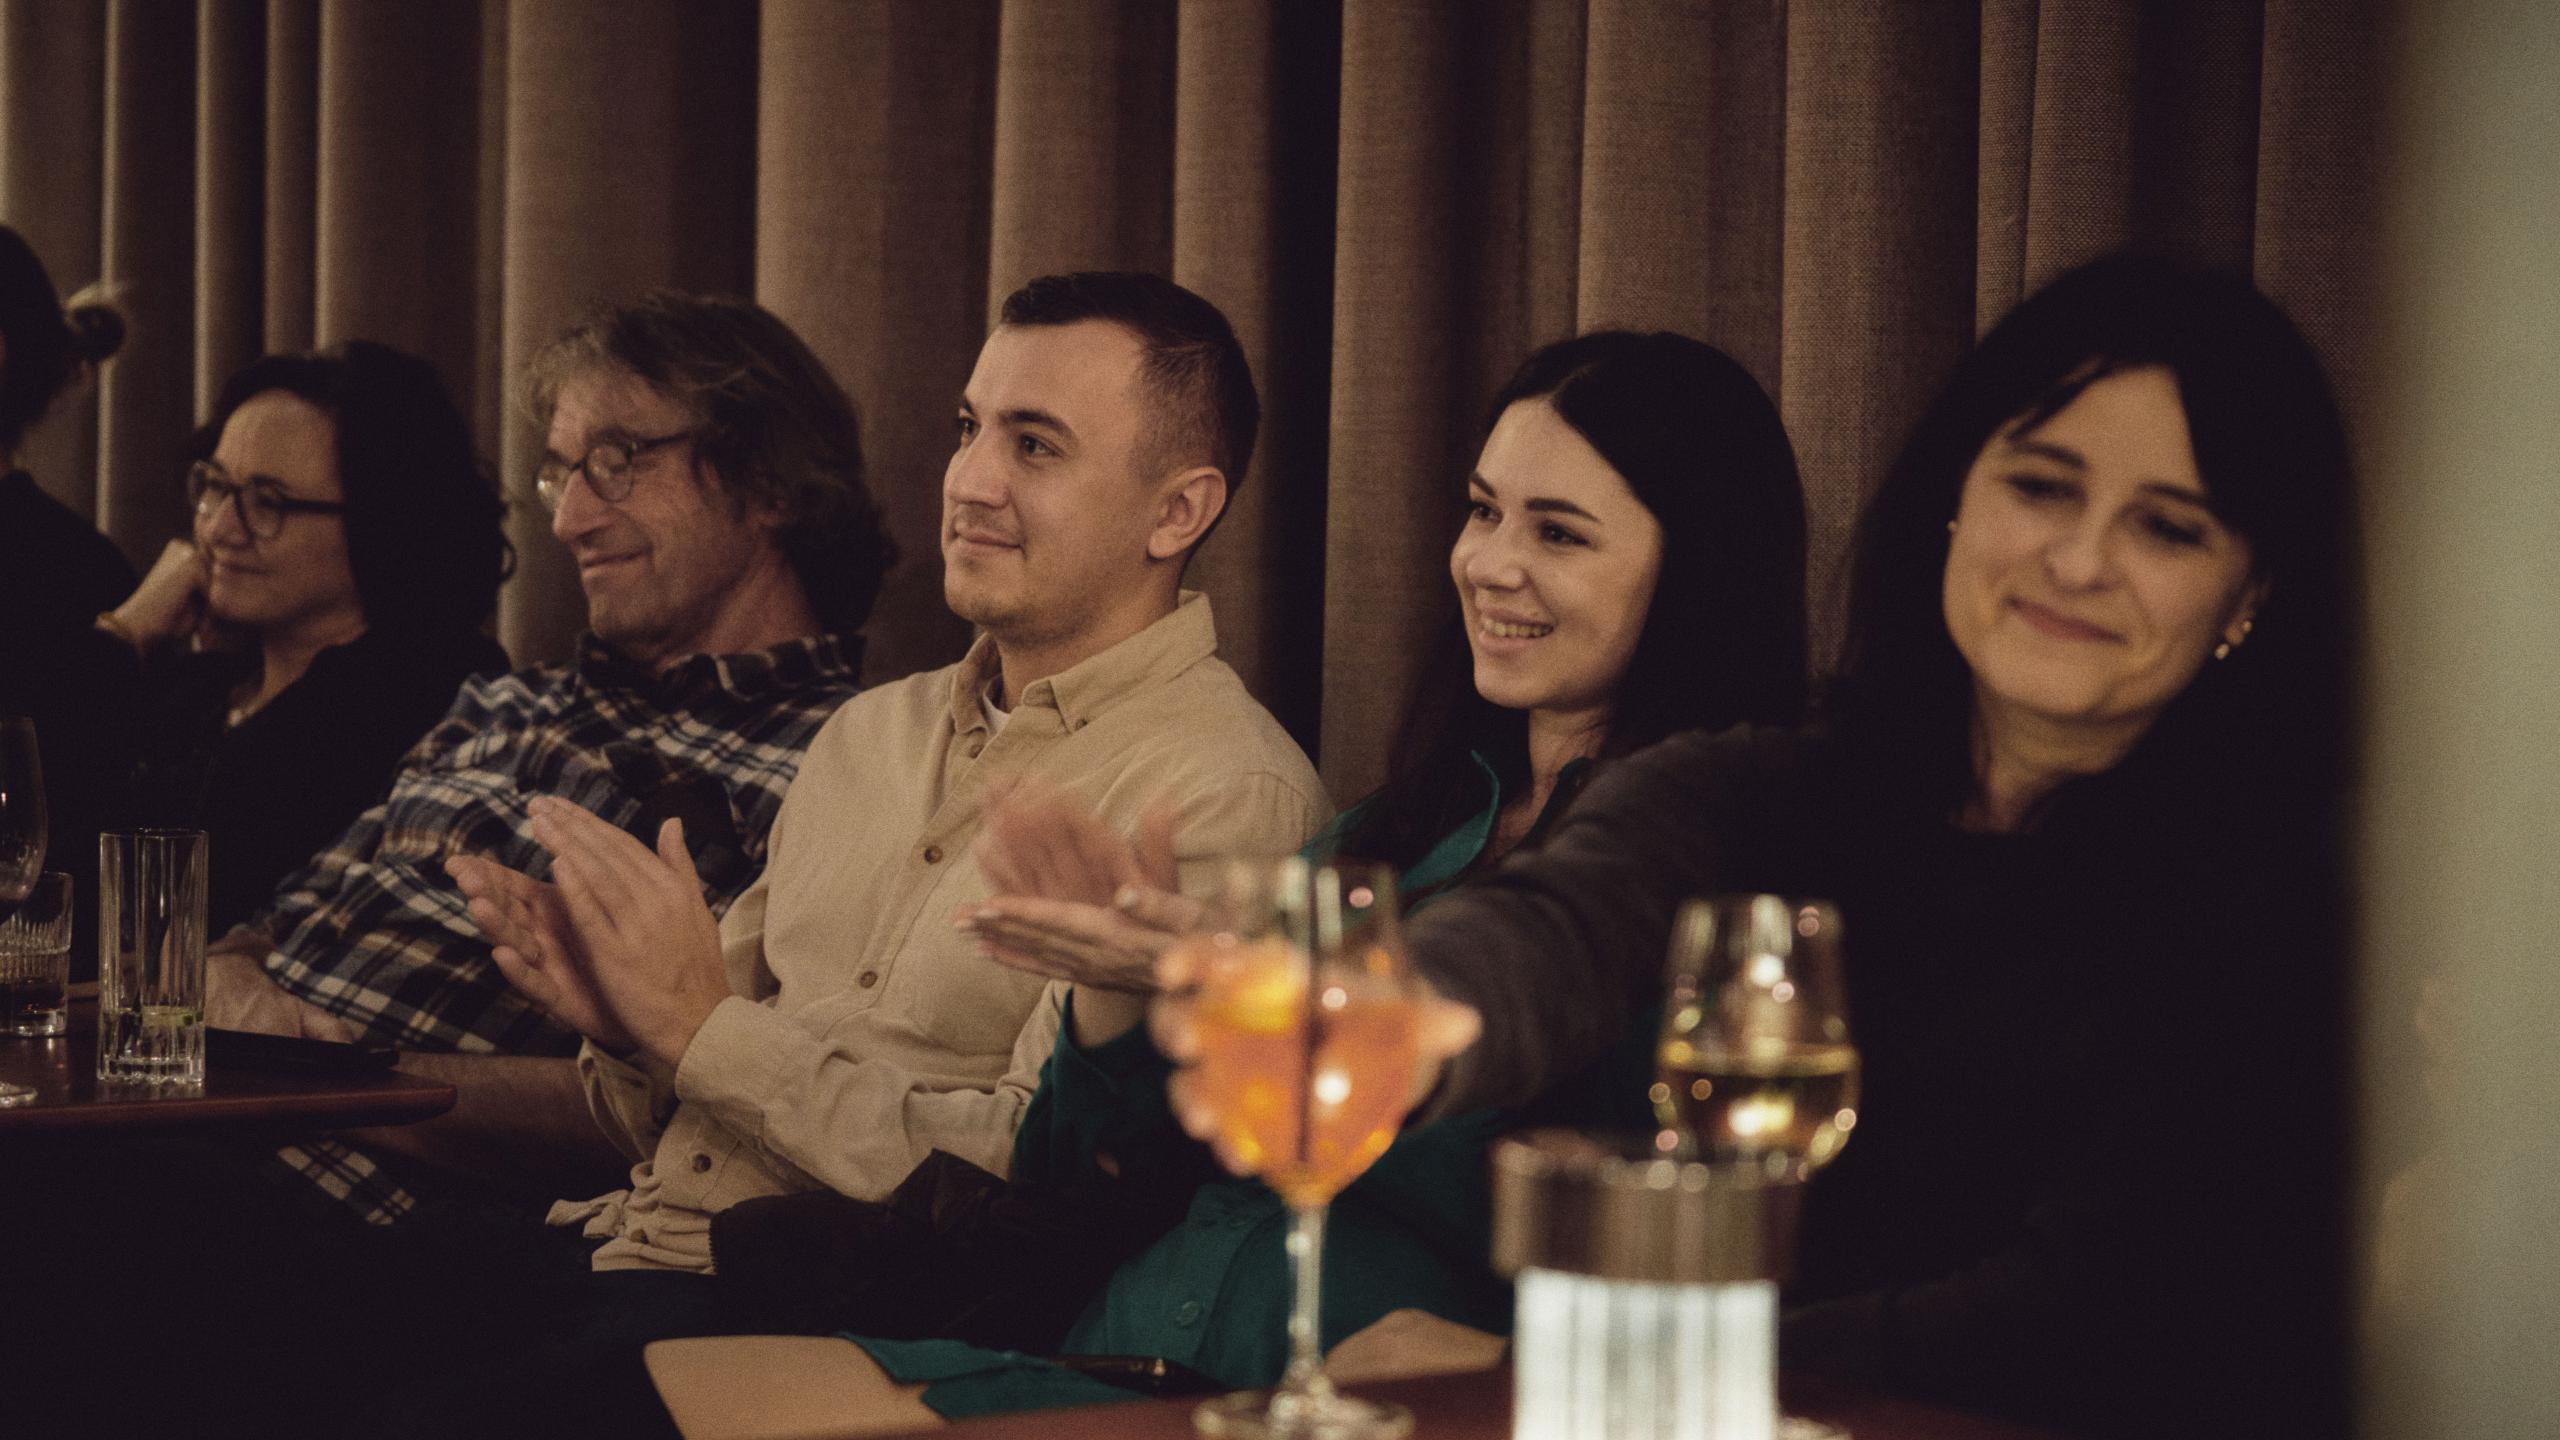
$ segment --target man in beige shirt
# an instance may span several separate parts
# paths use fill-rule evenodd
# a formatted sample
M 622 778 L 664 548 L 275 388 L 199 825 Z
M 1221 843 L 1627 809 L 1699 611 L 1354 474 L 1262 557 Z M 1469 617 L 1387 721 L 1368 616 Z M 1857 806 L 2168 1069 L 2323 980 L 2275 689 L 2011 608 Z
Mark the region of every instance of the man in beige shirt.
M 589 1040 L 578 1062 L 597 1121 L 636 1161 L 630 1190 L 554 1209 L 552 1218 L 598 1240 L 596 1269 L 709 1270 L 711 1215 L 743 1199 L 823 1186 L 866 1199 L 883 1195 L 936 1147 L 998 1172 L 1062 1018 L 1064 987 L 990 963 L 952 917 L 988 895 L 971 847 L 992 796 L 1025 778 L 1077 795 L 1124 827 L 1156 796 L 1175 797 L 1185 860 L 1294 849 L 1330 810 L 1307 760 L 1216 655 L 1210 603 L 1177 582 L 1250 455 L 1256 407 L 1242 356 L 1215 307 L 1155 276 L 1085 275 L 1038 280 L 1009 300 L 962 397 L 944 491 L 945 598 L 983 634 L 959 664 L 867 692 L 836 713 L 813 743 L 774 826 L 765 876 L 717 923 L 703 903 L 675 821 L 651 849 L 569 804 L 538 803 L 535 832 L 556 858 L 547 887 L 483 861 L 456 860 L 455 870 L 512 981 Z

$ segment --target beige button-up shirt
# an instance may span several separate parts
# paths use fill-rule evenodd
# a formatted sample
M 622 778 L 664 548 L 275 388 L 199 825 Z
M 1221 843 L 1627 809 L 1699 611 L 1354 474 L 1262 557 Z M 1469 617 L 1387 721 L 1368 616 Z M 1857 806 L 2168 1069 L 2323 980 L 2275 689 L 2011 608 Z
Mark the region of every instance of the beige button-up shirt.
M 985 638 L 957 665 L 868 691 L 843 706 L 816 736 L 773 825 L 765 875 L 730 908 L 721 927 L 733 997 L 713 1011 L 674 1070 L 626 1063 L 589 1044 L 578 1061 L 597 1120 L 637 1161 L 629 1191 L 554 1207 L 551 1220 L 608 1240 L 594 1258 L 597 1268 L 710 1269 L 709 1217 L 746 1198 L 825 1187 L 864 1199 L 884 1196 L 936 1147 L 1004 1174 L 1018 1120 L 1054 1043 L 1066 988 L 986 961 L 950 919 L 990 893 L 972 855 L 990 780 L 1029 775 L 1083 797 L 1124 830 L 1155 800 L 1174 802 L 1187 882 L 1218 854 L 1289 852 L 1311 834 L 1331 808 L 1305 756 L 1216 654 L 1209 601 L 1187 592 L 1175 611 L 1136 636 L 1056 676 L 1026 686 L 998 731 L 980 703 L 998 663 Z

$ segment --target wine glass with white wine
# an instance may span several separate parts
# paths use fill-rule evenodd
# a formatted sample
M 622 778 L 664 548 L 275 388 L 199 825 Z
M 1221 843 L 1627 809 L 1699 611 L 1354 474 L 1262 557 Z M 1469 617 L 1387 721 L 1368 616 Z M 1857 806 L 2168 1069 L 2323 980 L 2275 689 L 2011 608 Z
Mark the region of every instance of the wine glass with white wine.
M 44 870 L 49 825 L 34 721 L 24 717 L 0 717 L 0 916 L 14 912 L 35 888 Z M 0 1081 L 0 1106 L 22 1104 L 36 1094 L 30 1087 Z
M 1655 1147 L 1665 1155 L 1758 1168 L 1772 1179 L 1802 1180 L 1839 1153 L 1856 1123 L 1860 1061 L 1850 1038 L 1841 979 L 1839 914 L 1827 903 L 1762 894 L 1691 900 L 1676 919 L 1668 964 L 1668 993 L 1652 1099 L 1659 1127 Z

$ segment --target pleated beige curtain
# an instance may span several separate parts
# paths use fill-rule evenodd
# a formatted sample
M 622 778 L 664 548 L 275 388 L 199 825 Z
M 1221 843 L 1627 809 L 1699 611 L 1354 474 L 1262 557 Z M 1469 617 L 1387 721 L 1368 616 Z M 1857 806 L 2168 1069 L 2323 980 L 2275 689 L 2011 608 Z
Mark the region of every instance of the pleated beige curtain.
M 91 400 L 72 401 L 32 442 L 24 463 L 141 558 L 175 529 L 178 444 L 224 374 L 256 352 L 370 335 L 429 355 L 465 399 L 502 474 L 520 484 L 540 441 L 509 399 L 526 356 L 585 305 L 659 284 L 755 294 L 803 332 L 863 404 L 872 479 L 907 555 L 869 630 L 875 677 L 945 661 L 967 637 L 940 605 L 935 536 L 950 405 L 1001 296 L 1039 272 L 1106 265 L 1161 269 L 1217 300 L 1235 321 L 1266 392 L 1265 444 L 1194 579 L 1216 597 L 1227 654 L 1350 796 L 1375 783 L 1394 715 L 1445 587 L 1444 552 L 1490 390 L 1532 345 L 1600 325 L 1678 328 L 1727 348 L 1774 393 L 1796 439 L 1808 483 L 1818 644 L 1837 639 L 1836 563 L 1858 504 L 1950 363 L 2023 293 L 2082 258 L 2130 244 L 2248 269 L 2304 321 L 2353 401 L 2363 393 L 2381 0 L 1119 0 L 410 0 L 0 0 L 0 218 L 28 232 L 66 287 L 103 275 L 122 286 L 134 334 Z M 536 508 L 519 503 L 500 636 L 523 661 L 561 654 L 582 618 L 577 589 Z

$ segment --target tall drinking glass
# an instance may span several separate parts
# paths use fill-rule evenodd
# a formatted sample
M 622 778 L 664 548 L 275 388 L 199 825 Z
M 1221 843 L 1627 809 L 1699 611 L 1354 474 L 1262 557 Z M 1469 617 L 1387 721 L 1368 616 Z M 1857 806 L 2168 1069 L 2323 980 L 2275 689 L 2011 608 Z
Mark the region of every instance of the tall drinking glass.
M 203 1083 L 207 838 L 200 830 L 148 830 L 100 836 L 100 971 L 98 1073 L 101 1080 L 188 1087 Z
M 1320 867 L 1293 859 L 1231 864 L 1198 933 L 1188 938 L 1202 980 L 1191 998 L 1200 1059 L 1193 1079 L 1229 1156 L 1265 1182 L 1290 1206 L 1295 1299 L 1288 1327 L 1292 1358 L 1277 1390 L 1229 1395 L 1201 1406 L 1194 1419 L 1204 1435 L 1381 1440 L 1410 1432 L 1410 1412 L 1339 1393 L 1322 1373 L 1319 1334 L 1320 1274 L 1327 1205 L 1392 1144 L 1412 1096 L 1420 1013 L 1402 940 L 1392 871 L 1347 863 Z
M 1652 1098 L 1659 1126 L 1656 1149 L 1679 1158 L 1751 1165 L 1774 1179 L 1801 1180 L 1839 1153 L 1856 1122 L 1859 1064 L 1850 1036 L 1841 979 L 1839 914 L 1827 903 L 1768 895 L 1737 895 L 1690 901 L 1677 916 L 1668 962 L 1668 993 Z

